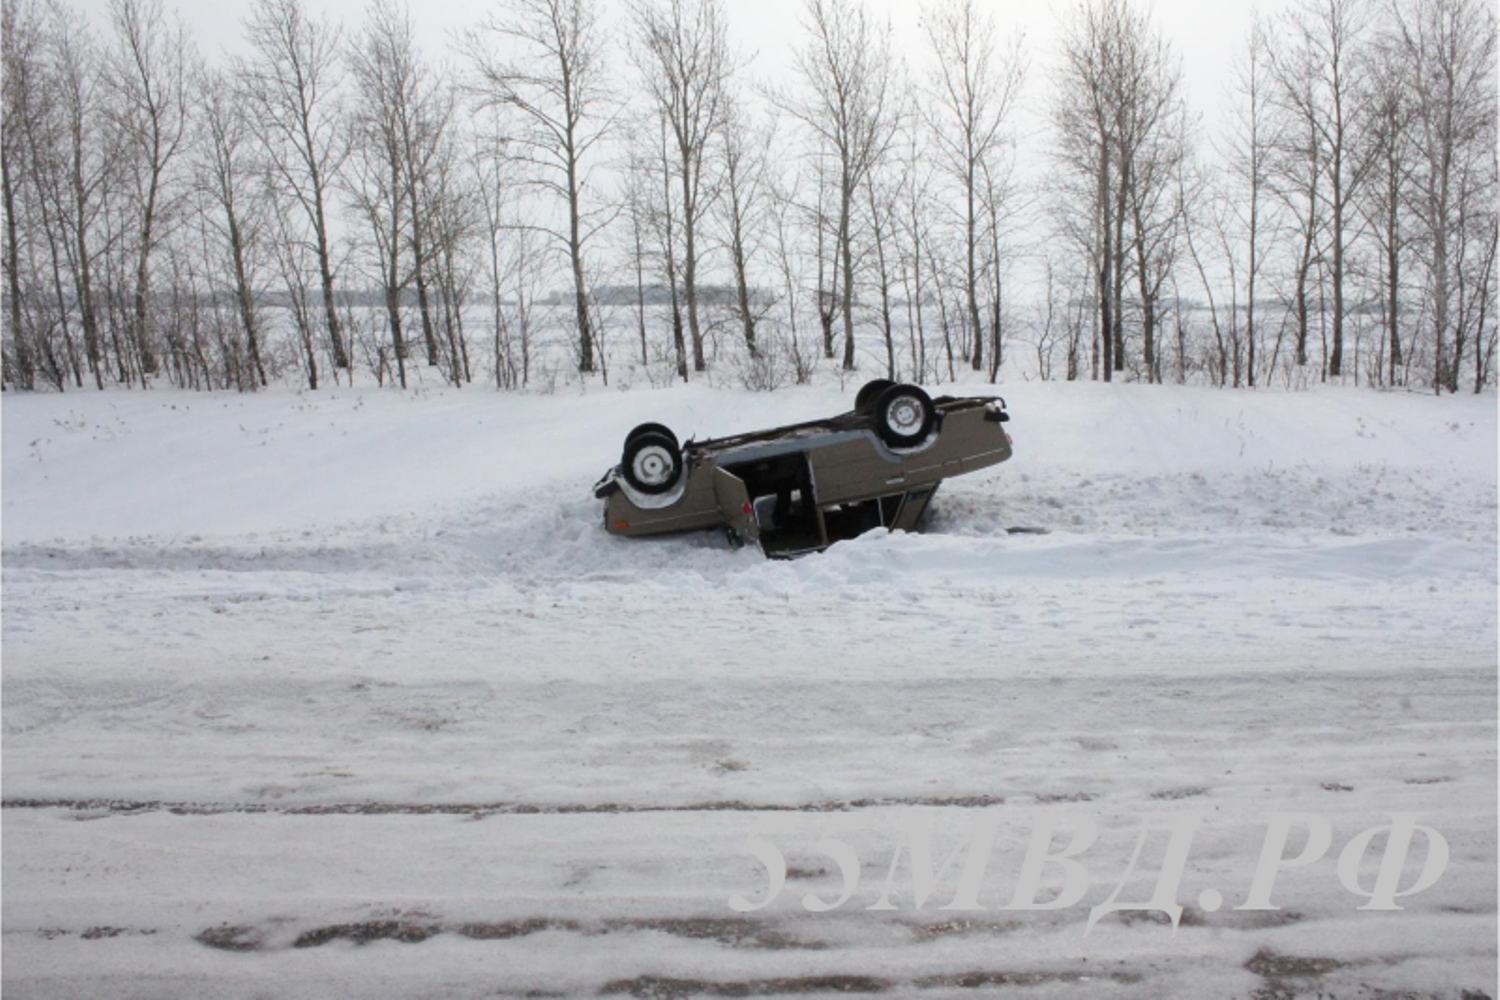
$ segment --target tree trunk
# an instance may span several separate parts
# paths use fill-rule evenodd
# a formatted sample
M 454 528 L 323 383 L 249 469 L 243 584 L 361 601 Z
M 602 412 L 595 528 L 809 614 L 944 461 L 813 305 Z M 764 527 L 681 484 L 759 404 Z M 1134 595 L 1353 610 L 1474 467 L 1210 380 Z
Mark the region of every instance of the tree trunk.
M 1329 356 L 1327 373 L 1329 377 L 1341 377 L 1343 366 L 1343 342 L 1345 310 L 1344 297 L 1344 224 L 1340 184 L 1335 173 L 1332 253 L 1331 266 L 1331 282 L 1333 318 L 1333 340 Z M 1337 151 L 1335 157 L 1335 171 L 1339 168 Z
M 150 282 L 149 258 L 152 246 L 156 204 L 160 178 L 159 172 L 152 167 L 143 213 L 134 297 L 134 316 L 133 331 L 143 371 L 147 375 L 155 373 L 157 365 L 149 334 L 149 326 L 151 318 L 149 306 Z
M 692 347 L 694 371 L 702 373 L 706 370 L 703 338 L 698 318 L 696 240 L 696 208 L 692 190 L 691 178 L 690 153 L 685 148 L 682 152 L 683 160 L 682 183 L 684 201 L 683 210 L 685 255 L 683 277 L 683 288 Z
M 568 247 L 574 285 L 574 301 L 579 353 L 579 371 L 585 374 L 594 372 L 593 339 L 590 320 L 582 251 L 580 208 L 580 197 L 577 172 L 577 158 L 570 127 L 565 152 L 567 160 L 567 179 L 569 206 L 569 226 Z
M 1389 200 L 1387 218 L 1387 231 L 1388 329 L 1390 349 L 1389 354 L 1389 384 L 1396 385 L 1398 376 L 1398 370 L 1402 364 L 1402 353 L 1399 326 L 1399 296 L 1400 252 L 1398 205 L 1397 197 L 1399 193 L 1397 175 L 1392 173 L 1392 183 L 1388 191 Z
M 966 303 L 973 334 L 971 348 L 971 368 L 975 371 L 981 370 L 983 349 L 983 330 L 977 300 L 976 235 L 975 180 L 972 156 L 967 166 L 966 181 L 966 290 Z
M 634 255 L 636 283 L 638 329 L 641 352 L 641 363 L 643 367 L 649 364 L 645 302 L 645 272 L 644 249 L 639 218 L 633 217 Z
M 32 365 L 28 343 L 22 327 L 19 272 L 19 241 L 16 220 L 14 192 L 10 167 L 11 159 L 8 136 L 0 139 L 0 186 L 3 190 L 6 224 L 6 261 L 8 306 L 11 332 L 15 346 L 15 361 L 19 387 L 29 389 L 33 387 L 31 380 Z
M 342 339 L 341 327 L 336 308 L 331 261 L 321 187 L 315 171 L 314 178 L 315 222 L 316 248 L 320 274 L 323 305 L 327 330 L 330 340 L 333 360 L 335 368 L 351 369 L 351 364 Z
M 417 293 L 419 310 L 427 356 L 427 365 L 436 367 L 439 363 L 439 347 L 431 315 L 431 308 L 421 242 L 414 227 L 413 244 L 414 266 L 414 282 Z
M 403 337 L 400 307 L 400 295 L 398 265 L 396 254 L 396 247 L 394 243 L 391 249 L 392 257 L 386 281 L 385 302 L 392 339 L 393 350 L 397 359 L 399 385 L 403 389 L 407 388 L 405 365 L 405 345 Z
M 1101 346 L 1104 357 L 1102 376 L 1105 382 L 1111 382 L 1113 366 L 1111 362 L 1113 329 L 1113 266 L 1114 262 L 1112 204 L 1110 198 L 1110 161 L 1106 136 L 1100 136 L 1100 168 L 1098 186 L 1100 238 L 1098 276 L 1098 290 L 1100 305 L 1099 329 L 1095 348 L 1091 354 L 1094 378 L 1099 378 Z
M 236 294 L 239 316 L 246 338 L 247 350 L 255 382 L 261 387 L 266 387 L 268 383 L 260 348 L 260 342 L 254 310 L 254 304 L 245 264 L 243 236 L 238 225 L 238 220 L 232 208 L 227 208 L 226 212 L 236 287 Z
M 841 199 L 839 234 L 839 249 L 842 260 L 843 286 L 841 293 L 841 309 L 844 331 L 844 341 L 842 366 L 845 371 L 853 370 L 855 366 L 854 328 L 852 314 L 853 258 L 851 233 L 852 182 L 847 172 L 844 176 Z
M 83 329 L 86 354 L 95 373 L 98 388 L 103 389 L 102 374 L 103 363 L 97 312 L 92 285 L 92 260 L 88 249 L 87 230 L 87 194 L 83 179 L 82 154 L 82 137 L 75 133 L 73 163 L 74 239 L 78 255 L 74 270 L 80 322 Z M 117 349 L 117 357 L 122 367 L 125 361 Z M 120 381 L 127 381 L 123 371 Z
M 732 244 L 731 248 L 736 284 L 737 297 L 743 335 L 750 358 L 758 357 L 755 319 L 752 309 L 744 249 L 738 219 L 733 222 Z
M 1128 192 L 1134 180 L 1130 165 L 1122 154 L 1119 175 L 1119 183 L 1114 212 L 1115 231 L 1113 239 L 1114 260 L 1113 267 L 1113 286 L 1111 350 L 1107 351 L 1107 355 L 1112 354 L 1112 365 L 1115 371 L 1123 372 L 1125 365 L 1124 324 L 1124 300 L 1126 247 L 1124 238 Z
M 1259 221 L 1258 202 L 1258 192 L 1253 179 L 1249 210 L 1249 251 L 1246 313 L 1247 340 L 1248 348 L 1247 379 L 1249 388 L 1256 388 L 1256 348 L 1255 301 L 1258 264 L 1258 250 L 1257 237 Z M 1252 163 L 1252 177 L 1257 176 L 1258 166 Z

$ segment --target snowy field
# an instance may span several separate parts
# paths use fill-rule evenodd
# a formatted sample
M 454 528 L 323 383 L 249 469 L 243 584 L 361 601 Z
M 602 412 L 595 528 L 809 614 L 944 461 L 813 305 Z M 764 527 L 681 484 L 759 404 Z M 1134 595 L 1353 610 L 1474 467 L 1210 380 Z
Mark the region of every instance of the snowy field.
M 484 390 L 277 392 L 251 397 L 158 392 L 13 396 L 3 399 L 3 983 L 7 997 L 761 996 L 837 994 L 938 997 L 1496 997 L 1496 411 L 1494 398 L 1035 383 L 1007 386 L 1015 460 L 944 486 L 924 534 L 871 534 L 813 557 L 774 564 L 713 534 L 635 541 L 607 537 L 588 487 L 615 460 L 625 430 L 648 419 L 703 437 L 824 415 L 851 406 L 854 385 L 757 394 L 695 388 L 507 396 Z M 1343 845 L 1398 813 L 1414 813 L 1451 847 L 1445 874 L 1394 912 L 1361 911 L 1335 869 Z M 877 908 L 900 831 L 915 818 L 929 826 L 940 863 L 978 818 L 999 821 L 977 911 L 949 911 L 953 873 L 919 909 L 905 855 L 886 910 Z M 1088 918 L 1121 882 L 1141 825 L 1201 815 L 1180 890 L 1181 927 L 1145 910 Z M 1060 910 L 1008 910 L 1031 830 L 1054 821 L 1097 823 L 1082 902 Z M 1274 910 L 1238 910 L 1251 884 L 1270 812 L 1316 813 L 1332 825 L 1327 855 L 1276 876 Z M 766 894 L 766 870 L 745 848 L 757 835 L 785 854 L 786 886 L 769 906 L 741 914 L 727 900 Z M 852 898 L 831 912 L 808 912 L 802 897 L 839 898 L 840 866 L 817 846 L 829 834 L 854 850 L 861 878 Z M 1155 881 L 1149 845 L 1122 899 L 1146 900 Z M 1418 836 L 1398 885 L 1411 886 L 1425 860 Z M 1371 887 L 1382 837 L 1360 876 Z

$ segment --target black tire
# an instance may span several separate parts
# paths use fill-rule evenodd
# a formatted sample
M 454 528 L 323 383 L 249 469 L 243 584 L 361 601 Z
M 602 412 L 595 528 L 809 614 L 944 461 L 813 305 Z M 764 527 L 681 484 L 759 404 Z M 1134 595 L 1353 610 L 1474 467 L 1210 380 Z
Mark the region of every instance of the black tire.
M 930 397 L 919 387 L 907 384 L 897 384 L 885 389 L 872 404 L 872 415 L 877 433 L 889 447 L 911 447 L 923 441 L 933 429 L 936 413 Z
M 662 424 L 648 422 L 637 426 L 626 435 L 625 441 L 626 447 L 637 437 L 645 433 L 657 433 L 670 438 L 674 445 L 680 446 L 677 437 L 669 428 Z
M 681 451 L 672 435 L 649 430 L 633 434 L 627 441 L 623 451 L 621 469 L 623 477 L 631 487 L 643 493 L 655 495 L 668 492 L 681 478 L 683 462 Z
M 866 383 L 858 390 L 855 401 L 855 411 L 864 413 L 869 412 L 875 400 L 887 389 L 895 385 L 893 381 L 886 379 L 875 379 Z

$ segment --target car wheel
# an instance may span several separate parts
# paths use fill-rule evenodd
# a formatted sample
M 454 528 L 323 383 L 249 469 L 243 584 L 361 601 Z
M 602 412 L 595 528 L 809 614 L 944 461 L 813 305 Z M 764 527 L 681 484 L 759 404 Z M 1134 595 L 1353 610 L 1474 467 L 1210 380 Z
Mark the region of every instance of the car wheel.
M 895 385 L 893 381 L 886 379 L 875 379 L 866 383 L 858 390 L 855 401 L 855 411 L 860 412 L 868 412 L 875 401 L 885 390 Z
M 643 431 L 627 439 L 622 456 L 622 472 L 627 484 L 645 494 L 659 494 L 667 492 L 676 484 L 682 474 L 682 457 L 680 449 L 674 437 L 657 431 Z
M 894 447 L 908 447 L 920 443 L 931 431 L 935 418 L 935 409 L 929 396 L 919 387 L 907 384 L 898 384 L 885 389 L 873 403 L 873 416 L 877 432 L 887 445 Z
M 675 447 L 679 445 L 677 437 L 669 428 L 662 424 L 648 422 L 637 426 L 628 433 L 625 439 L 626 445 L 639 436 L 646 433 L 657 433 L 670 439 Z

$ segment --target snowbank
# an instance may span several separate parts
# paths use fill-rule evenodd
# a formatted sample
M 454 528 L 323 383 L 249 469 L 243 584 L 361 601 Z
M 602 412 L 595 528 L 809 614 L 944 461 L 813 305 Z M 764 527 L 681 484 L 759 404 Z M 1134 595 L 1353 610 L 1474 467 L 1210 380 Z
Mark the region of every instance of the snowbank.
M 10 396 L 4 402 L 4 543 L 140 536 L 220 536 L 307 531 L 324 536 L 382 521 L 431 528 L 471 505 L 499 500 L 575 502 L 617 457 L 625 432 L 641 421 L 664 421 L 683 439 L 721 435 L 830 414 L 852 405 L 853 383 L 842 393 L 835 387 L 793 389 L 770 394 L 687 387 L 547 396 L 498 394 L 487 390 L 274 392 L 253 396 L 161 392 Z M 1043 489 L 1095 491 L 1081 503 L 1057 495 L 1063 525 L 1074 509 L 1106 509 L 1131 498 L 1101 494 L 1095 478 L 1125 477 L 1133 481 L 1196 475 L 1275 481 L 1293 472 L 1333 480 L 1351 473 L 1414 474 L 1443 486 L 1456 482 L 1493 486 L 1496 480 L 1494 397 L 1432 397 L 1345 389 L 1292 393 L 1085 383 L 1035 383 L 1000 387 L 1010 404 L 1018 457 L 991 477 L 997 482 L 1039 476 Z M 1315 506 L 1285 513 L 1297 521 L 1322 519 Z M 1191 494 L 1181 497 L 1172 514 L 1202 507 Z
M 926 533 L 870 534 L 792 563 L 772 563 L 711 533 L 634 541 L 606 536 L 590 488 L 636 422 L 665 421 L 686 439 L 814 417 L 848 407 L 854 386 L 752 394 L 699 388 L 538 396 L 475 391 L 7 396 L 3 402 L 4 747 L 6 988 L 49 995 L 391 995 L 880 993 L 965 996 L 1010 985 L 1053 998 L 1495 992 L 1496 402 L 1339 390 L 1255 393 L 1127 385 L 1006 386 L 1016 459 L 944 485 Z M 986 883 L 987 900 L 1006 899 L 1025 825 L 1036 814 L 1086 809 L 1105 829 L 1084 904 L 1058 913 L 870 912 L 902 816 L 915 808 L 948 835 L 980 809 L 1002 810 L 1011 833 Z M 1448 874 L 1398 914 L 1360 914 L 1327 859 L 1284 878 L 1286 908 L 1268 916 L 1233 911 L 1250 881 L 1265 812 L 1286 808 L 1329 816 L 1340 843 L 1398 811 L 1416 811 L 1454 846 Z M 1183 928 L 1112 918 L 1085 938 L 1086 909 L 1116 887 L 1138 822 L 1189 809 L 1209 817 L 1189 862 Z M 776 837 L 796 872 L 775 908 L 740 919 L 725 900 L 762 884 L 742 845 L 752 832 Z M 816 919 L 797 905 L 803 891 L 838 894 L 817 838 L 836 828 L 859 850 L 867 885 L 846 908 Z M 1204 887 L 1224 893 L 1219 911 L 1193 905 Z

